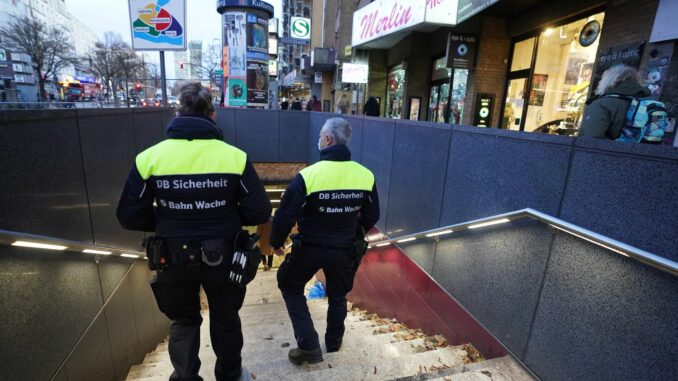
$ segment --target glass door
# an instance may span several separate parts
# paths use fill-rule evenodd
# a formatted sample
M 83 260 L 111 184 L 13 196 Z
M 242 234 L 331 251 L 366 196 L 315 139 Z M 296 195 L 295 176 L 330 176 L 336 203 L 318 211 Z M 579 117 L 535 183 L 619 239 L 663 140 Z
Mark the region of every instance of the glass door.
M 501 127 L 505 129 L 520 131 L 525 107 L 525 100 L 527 84 L 527 77 L 523 77 L 509 80 L 507 93 Z
M 435 121 L 436 119 L 437 107 L 439 94 L 440 90 L 440 86 L 436 85 L 431 86 L 429 101 L 429 107 L 427 121 Z

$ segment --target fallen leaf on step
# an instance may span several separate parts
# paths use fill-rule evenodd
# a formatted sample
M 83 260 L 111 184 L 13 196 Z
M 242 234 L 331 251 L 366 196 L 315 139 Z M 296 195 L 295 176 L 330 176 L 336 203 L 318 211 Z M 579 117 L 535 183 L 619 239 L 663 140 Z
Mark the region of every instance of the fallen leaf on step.
M 250 373 L 251 378 L 255 380 L 257 379 L 256 374 L 254 373 Z
M 328 367 L 331 368 L 333 368 L 331 364 L 329 363 L 328 362 Z
M 281 347 L 284 348 L 291 346 L 289 345 L 291 344 L 286 342 L 282 344 Z
M 374 369 L 373 374 L 377 374 L 377 368 L 375 365 Z
M 273 337 L 271 336 L 266 336 L 268 337 L 264 337 L 264 340 L 273 340 Z
M 474 363 L 482 361 L 486 360 L 485 359 L 482 355 L 476 348 L 469 344 L 465 344 L 461 347 L 466 353 L 466 355 L 464 359 L 464 363 L 467 364 Z

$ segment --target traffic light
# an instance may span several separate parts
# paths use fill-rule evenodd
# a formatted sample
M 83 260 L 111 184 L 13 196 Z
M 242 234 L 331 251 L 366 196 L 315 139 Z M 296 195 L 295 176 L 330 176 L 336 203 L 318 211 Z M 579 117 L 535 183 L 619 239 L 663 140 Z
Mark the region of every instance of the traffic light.
M 184 64 L 185 63 L 181 62 L 179 64 L 180 69 L 184 69 Z
M 135 88 L 137 91 L 141 90 L 142 86 L 142 84 L 141 83 L 137 83 L 135 84 Z

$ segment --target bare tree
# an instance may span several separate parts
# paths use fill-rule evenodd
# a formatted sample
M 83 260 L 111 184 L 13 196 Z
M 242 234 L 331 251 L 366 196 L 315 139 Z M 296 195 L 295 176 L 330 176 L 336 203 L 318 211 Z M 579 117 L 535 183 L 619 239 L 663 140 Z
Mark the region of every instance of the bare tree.
M 96 43 L 94 48 L 84 59 L 88 61 L 92 69 L 102 80 L 106 86 L 106 96 L 108 97 L 109 89 L 113 88 L 113 97 L 117 104 L 117 81 L 124 81 L 127 89 L 129 80 L 145 78 L 146 72 L 146 68 L 144 63 L 141 59 L 123 39 L 119 34 L 112 32 L 106 32 L 104 35 L 104 41 L 100 41 Z
M 15 52 L 27 54 L 31 59 L 33 67 L 37 73 L 41 99 L 47 99 L 45 84 L 50 77 L 54 75 L 61 69 L 68 66 L 76 61 L 72 44 L 69 42 L 70 38 L 64 29 L 48 26 L 35 19 L 23 17 L 12 20 L 4 27 L 0 28 L 0 39 L 6 47 Z

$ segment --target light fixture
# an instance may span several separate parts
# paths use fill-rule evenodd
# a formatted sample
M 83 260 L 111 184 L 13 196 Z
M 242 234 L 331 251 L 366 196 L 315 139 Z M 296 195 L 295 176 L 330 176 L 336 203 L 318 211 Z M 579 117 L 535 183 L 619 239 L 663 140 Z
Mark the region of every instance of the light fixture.
M 120 255 L 123 257 L 130 258 L 136 258 L 140 257 L 137 255 L 124 253 Z
M 548 28 L 544 31 L 544 35 L 547 36 L 551 36 L 553 34 L 554 30 L 553 28 Z
M 482 223 L 474 224 L 467 227 L 470 229 L 474 229 L 489 226 L 503 223 L 510 222 L 510 220 L 506 218 L 502 219 Z
M 386 243 L 381 243 L 376 245 L 376 247 L 380 247 L 387 246 L 391 244 L 391 242 L 384 242 Z
M 109 255 L 113 252 L 107 251 L 98 250 L 90 249 L 85 249 L 81 252 L 85 253 L 94 254 L 107 255 Z
M 23 247 L 34 248 L 52 250 L 62 251 L 68 248 L 65 246 L 49 244 L 40 243 L 24 241 L 17 241 L 11 244 L 14 246 Z
M 410 242 L 416 240 L 416 237 L 412 237 L 410 238 L 402 239 L 397 241 L 397 243 L 401 243 Z
M 445 230 L 427 234 L 426 233 L 426 237 L 434 237 L 449 234 L 453 232 L 453 230 L 449 229 Z
M 274 203 L 278 203 L 282 200 L 278 199 L 271 199 L 270 202 Z
M 271 189 L 267 188 L 266 191 L 267 192 L 283 192 L 286 190 L 284 189 Z

